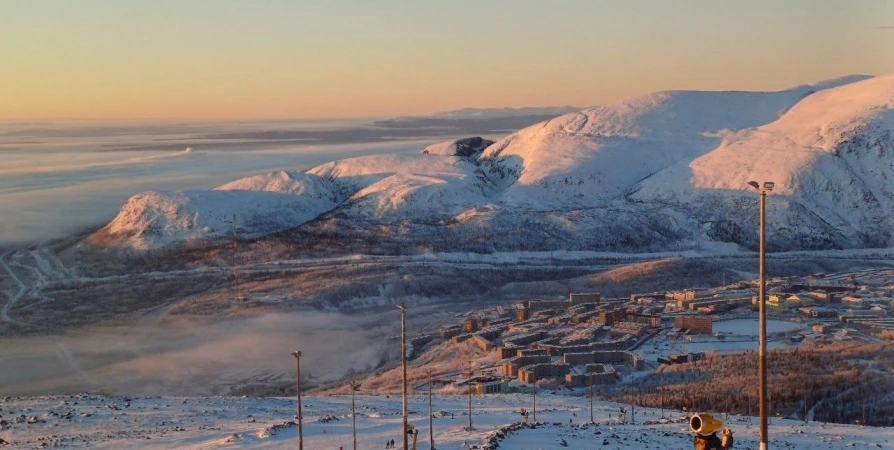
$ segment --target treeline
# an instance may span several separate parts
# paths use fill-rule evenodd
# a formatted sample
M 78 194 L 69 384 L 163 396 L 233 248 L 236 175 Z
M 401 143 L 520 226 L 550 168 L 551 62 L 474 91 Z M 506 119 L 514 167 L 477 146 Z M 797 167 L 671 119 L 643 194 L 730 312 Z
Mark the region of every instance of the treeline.
M 843 343 L 827 344 L 808 344 L 799 349 L 768 352 L 768 407 L 770 416 L 803 419 L 808 416 L 814 421 L 885 426 L 894 426 L 894 344 Z M 704 360 L 685 364 L 663 367 L 639 381 L 636 386 L 623 386 L 607 392 L 607 396 L 614 400 L 655 408 L 687 409 L 693 411 L 758 415 L 758 358 L 755 352 L 732 355 L 710 355 Z

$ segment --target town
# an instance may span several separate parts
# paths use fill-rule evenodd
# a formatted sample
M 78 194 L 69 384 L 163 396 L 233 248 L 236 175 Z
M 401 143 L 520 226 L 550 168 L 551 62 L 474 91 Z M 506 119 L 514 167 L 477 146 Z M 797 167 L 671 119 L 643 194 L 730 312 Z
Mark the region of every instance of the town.
M 443 325 L 435 332 L 409 337 L 408 358 L 416 357 L 430 344 L 474 346 L 480 359 L 499 360 L 498 364 L 480 363 L 476 375 L 462 373 L 455 379 L 433 380 L 438 385 L 455 384 L 478 394 L 527 391 L 531 386 L 577 388 L 621 383 L 664 364 L 679 364 L 703 359 L 708 352 L 726 353 L 753 350 L 757 348 L 757 287 L 754 281 L 743 281 L 716 288 L 634 294 L 627 298 L 604 298 L 598 293 L 573 293 L 562 299 L 535 299 L 461 314 L 461 323 Z M 768 279 L 768 348 L 793 348 L 805 341 L 876 341 L 894 338 L 894 317 L 888 314 L 894 307 L 894 270 L 876 269 L 854 272 Z

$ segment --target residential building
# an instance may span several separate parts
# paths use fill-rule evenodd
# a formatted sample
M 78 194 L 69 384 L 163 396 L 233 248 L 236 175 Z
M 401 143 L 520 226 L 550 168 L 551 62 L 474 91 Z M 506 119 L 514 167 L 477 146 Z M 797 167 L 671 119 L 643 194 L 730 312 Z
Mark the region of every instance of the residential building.
M 713 320 L 711 317 L 697 316 L 677 316 L 674 320 L 675 328 L 689 330 L 690 334 L 713 334 Z

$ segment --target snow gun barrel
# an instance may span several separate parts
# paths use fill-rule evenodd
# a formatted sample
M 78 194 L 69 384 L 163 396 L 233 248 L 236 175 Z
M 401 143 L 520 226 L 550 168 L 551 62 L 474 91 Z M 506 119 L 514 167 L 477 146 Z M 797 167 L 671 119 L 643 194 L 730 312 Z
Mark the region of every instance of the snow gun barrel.
M 723 422 L 706 413 L 699 414 L 696 414 L 691 417 L 689 423 L 690 429 L 695 433 L 703 436 L 707 436 L 719 430 L 723 427 Z

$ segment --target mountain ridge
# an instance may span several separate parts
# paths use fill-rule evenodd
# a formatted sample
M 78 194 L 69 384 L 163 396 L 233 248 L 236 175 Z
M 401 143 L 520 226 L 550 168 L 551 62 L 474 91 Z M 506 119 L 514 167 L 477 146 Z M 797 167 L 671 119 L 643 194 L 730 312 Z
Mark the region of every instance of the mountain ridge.
M 771 225 L 771 247 L 786 250 L 891 246 L 894 202 L 894 151 L 890 132 L 894 126 L 894 75 L 875 77 L 857 75 L 773 92 L 719 91 L 665 91 L 566 114 L 532 125 L 493 142 L 478 138 L 447 142 L 423 149 L 420 154 L 366 156 L 330 162 L 303 172 L 283 172 L 249 177 L 215 188 L 230 194 L 159 193 L 157 197 L 134 196 L 110 224 L 94 236 L 93 243 L 129 248 L 144 249 L 222 239 L 220 211 L 216 211 L 214 195 L 232 196 L 224 210 L 239 209 L 239 202 L 253 202 L 241 215 L 247 236 L 259 237 L 297 228 L 311 234 L 327 230 L 377 241 L 399 241 L 408 246 L 433 245 L 438 249 L 475 251 L 541 249 L 648 251 L 730 245 L 752 247 L 756 238 L 754 194 L 746 184 L 751 178 L 777 181 L 769 209 L 779 219 Z M 804 156 L 820 147 L 824 151 L 822 160 Z M 265 211 L 265 201 L 272 209 L 283 208 L 282 218 Z M 302 200 L 285 201 L 271 194 L 289 195 Z

